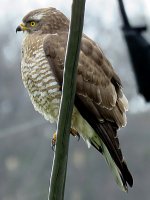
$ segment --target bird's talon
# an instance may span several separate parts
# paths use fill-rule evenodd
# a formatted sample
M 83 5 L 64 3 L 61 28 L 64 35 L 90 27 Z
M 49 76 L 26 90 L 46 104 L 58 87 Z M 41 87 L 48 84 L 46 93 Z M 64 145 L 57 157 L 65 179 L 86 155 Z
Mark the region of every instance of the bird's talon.
M 55 144 L 53 138 L 51 141 L 51 147 L 54 152 L 55 150 L 56 142 Z
M 79 132 L 76 136 L 77 138 L 78 143 L 80 139 L 80 137 Z
M 55 152 L 55 146 L 51 146 L 53 152 Z
M 75 129 L 71 128 L 70 131 L 70 132 L 73 136 L 79 138 L 77 139 L 79 142 L 80 138 L 80 135 L 79 134 Z

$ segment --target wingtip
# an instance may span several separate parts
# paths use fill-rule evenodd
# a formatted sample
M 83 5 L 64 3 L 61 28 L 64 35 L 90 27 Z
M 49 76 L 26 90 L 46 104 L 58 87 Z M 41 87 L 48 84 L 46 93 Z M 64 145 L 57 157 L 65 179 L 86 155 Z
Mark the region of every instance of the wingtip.
M 125 179 L 131 188 L 133 185 L 133 178 L 124 160 L 123 162 L 123 168 L 125 176 Z

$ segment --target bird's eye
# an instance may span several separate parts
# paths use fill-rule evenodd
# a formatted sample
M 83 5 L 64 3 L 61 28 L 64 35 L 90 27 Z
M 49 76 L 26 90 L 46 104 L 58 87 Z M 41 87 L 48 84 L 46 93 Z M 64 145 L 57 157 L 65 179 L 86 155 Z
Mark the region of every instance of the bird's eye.
M 31 21 L 30 24 L 33 28 L 36 24 L 34 21 Z

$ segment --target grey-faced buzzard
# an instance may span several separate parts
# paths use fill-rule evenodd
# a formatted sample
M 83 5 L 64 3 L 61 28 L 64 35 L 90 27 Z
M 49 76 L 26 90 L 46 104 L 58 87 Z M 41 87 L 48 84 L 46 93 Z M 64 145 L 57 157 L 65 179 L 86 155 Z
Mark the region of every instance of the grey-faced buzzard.
M 126 125 L 126 112 L 128 108 L 128 102 L 122 90 L 121 81 L 102 51 L 95 42 L 83 34 L 82 39 L 81 48 L 78 66 L 76 91 L 73 114 L 72 115 L 72 129 L 79 133 L 89 146 L 93 145 L 105 158 L 112 171 L 117 182 L 123 190 L 127 191 L 127 183 L 132 187 L 133 180 L 122 155 L 117 134 L 117 130 Z M 57 122 L 61 95 L 61 90 L 63 78 L 63 74 L 64 60 L 68 34 L 69 26 L 69 21 L 64 14 L 54 8 L 44 8 L 31 11 L 23 18 L 23 22 L 17 27 L 16 31 L 24 31 L 24 37 L 22 45 L 22 52 L 21 69 L 23 82 L 28 91 L 30 97 L 35 109 L 51 122 Z

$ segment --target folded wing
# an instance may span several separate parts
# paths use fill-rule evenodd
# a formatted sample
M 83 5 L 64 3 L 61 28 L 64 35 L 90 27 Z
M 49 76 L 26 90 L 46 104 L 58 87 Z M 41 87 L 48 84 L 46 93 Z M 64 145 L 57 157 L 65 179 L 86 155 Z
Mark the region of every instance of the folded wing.
M 91 40 L 87 36 L 83 35 L 82 40 L 78 68 L 76 92 L 75 101 L 75 105 L 81 114 L 87 121 L 95 131 L 98 135 L 99 139 L 102 140 L 102 145 L 98 147 L 95 139 L 91 140 L 91 144 L 101 152 L 105 156 L 106 160 L 118 178 L 117 180 L 124 190 L 127 190 L 127 183 L 132 187 L 133 180 L 131 175 L 123 158 L 122 153 L 119 146 L 119 141 L 117 135 L 117 129 L 126 125 L 126 112 L 128 108 L 128 103 L 126 98 L 123 93 L 120 79 L 114 71 L 111 65 L 104 55 L 100 48 Z M 62 33 L 56 34 L 54 35 L 50 35 L 45 39 L 44 44 L 44 50 L 50 65 L 54 73 L 56 78 L 60 85 L 62 85 L 63 77 L 63 70 L 65 53 L 67 41 L 67 33 Z

